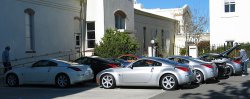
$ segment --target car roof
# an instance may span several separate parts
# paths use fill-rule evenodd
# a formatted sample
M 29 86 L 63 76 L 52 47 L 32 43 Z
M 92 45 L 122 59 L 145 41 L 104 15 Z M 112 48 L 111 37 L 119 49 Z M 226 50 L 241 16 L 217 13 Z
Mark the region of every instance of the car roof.
M 110 63 L 115 63 L 112 61 L 108 60 L 104 58 L 99 57 L 95 57 L 83 56 L 85 57 L 81 57 L 77 59 L 84 58 L 88 58 L 93 59 L 98 61 L 102 61 Z
M 179 58 L 177 57 L 182 58 L 193 58 L 190 56 L 171 56 L 166 58 Z
M 179 64 L 179 63 L 165 58 L 155 57 L 146 57 L 138 59 L 139 60 L 147 59 L 152 60 L 159 61 L 163 63 L 177 64 Z

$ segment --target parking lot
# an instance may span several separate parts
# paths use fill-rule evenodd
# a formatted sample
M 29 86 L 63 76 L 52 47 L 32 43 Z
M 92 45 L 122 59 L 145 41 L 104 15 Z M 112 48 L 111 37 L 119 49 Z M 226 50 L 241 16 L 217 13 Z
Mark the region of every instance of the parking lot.
M 53 98 L 60 99 L 168 99 L 176 99 L 180 98 L 191 99 L 197 99 L 210 98 L 217 99 L 221 98 L 226 99 L 247 99 L 250 95 L 250 77 L 249 75 L 245 77 L 237 76 L 232 76 L 227 79 L 222 79 L 218 82 L 213 81 L 209 81 L 208 83 L 200 85 L 184 86 L 177 90 L 171 91 L 166 91 L 156 87 L 120 87 L 113 89 L 107 89 L 99 88 L 96 84 L 92 82 L 88 82 L 83 84 L 78 84 L 66 89 L 62 89 L 49 85 L 26 85 L 18 87 L 9 87 L 4 84 L 2 78 L 0 85 L 0 97 L 4 99 L 42 99 L 49 99 Z

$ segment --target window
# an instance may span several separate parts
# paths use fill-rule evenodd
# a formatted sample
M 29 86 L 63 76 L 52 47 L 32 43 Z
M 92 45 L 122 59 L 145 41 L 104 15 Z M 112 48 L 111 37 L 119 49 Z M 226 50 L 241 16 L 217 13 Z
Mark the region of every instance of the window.
M 116 11 L 114 15 L 115 15 L 115 28 L 118 29 L 125 29 L 125 22 L 126 14 L 122 11 L 118 10 L 120 11 Z
M 133 64 L 133 67 L 144 67 L 157 66 L 162 66 L 162 63 L 157 62 L 152 60 L 140 60 L 136 62 Z
M 25 39 L 26 53 L 35 53 L 35 48 L 34 33 L 34 14 L 35 14 L 34 10 L 33 10 L 29 8 L 24 10 L 25 16 Z
M 80 18 L 79 17 L 75 17 L 74 20 L 74 30 L 75 40 L 75 44 L 76 48 L 80 48 L 81 46 L 81 40 L 82 42 L 81 35 L 81 30 L 80 26 L 81 28 L 80 22 Z
M 87 48 L 94 48 L 95 46 L 95 22 L 91 22 L 87 23 Z
M 146 48 L 146 27 L 143 27 L 143 49 L 145 52 Z
M 233 0 L 225 0 L 225 11 L 226 13 L 231 12 L 235 12 L 235 1 Z
M 39 61 L 33 64 L 32 67 L 46 67 L 57 66 L 57 63 L 50 61 L 46 60 L 42 60 L 40 61 Z
M 81 45 L 81 38 L 80 33 L 75 33 L 75 42 L 76 48 L 79 48 Z
M 140 60 L 136 62 L 133 64 L 133 67 L 148 67 L 146 63 L 146 60 Z

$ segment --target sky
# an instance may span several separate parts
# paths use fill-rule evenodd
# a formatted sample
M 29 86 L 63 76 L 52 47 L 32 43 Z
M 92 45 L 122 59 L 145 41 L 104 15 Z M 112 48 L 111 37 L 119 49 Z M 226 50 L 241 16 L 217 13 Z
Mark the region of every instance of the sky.
M 182 7 L 186 4 L 190 7 L 190 11 L 191 10 L 193 15 L 200 16 L 204 16 L 208 18 L 209 21 L 209 0 L 137 0 L 137 2 L 142 4 L 144 8 L 150 9 L 151 8 L 163 8 L 161 9 L 168 8 L 178 8 Z M 209 32 L 209 28 L 208 26 L 208 30 Z

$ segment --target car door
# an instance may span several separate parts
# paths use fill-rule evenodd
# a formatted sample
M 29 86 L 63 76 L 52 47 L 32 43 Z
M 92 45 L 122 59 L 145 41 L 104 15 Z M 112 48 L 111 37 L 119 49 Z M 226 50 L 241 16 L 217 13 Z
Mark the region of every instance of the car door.
M 27 68 L 23 74 L 25 81 L 25 82 L 32 83 L 37 83 L 46 82 L 48 78 L 50 67 L 51 66 L 49 66 L 51 62 L 47 60 L 42 60 L 40 61 L 39 61 L 35 63 L 29 68 Z
M 122 75 L 122 82 L 125 83 L 148 83 L 150 80 L 152 76 L 153 70 L 153 66 L 145 62 L 150 61 L 148 60 L 140 60 L 138 61 L 137 61 L 130 66 L 132 66 L 131 69 L 124 71 L 123 71 L 121 75 Z

